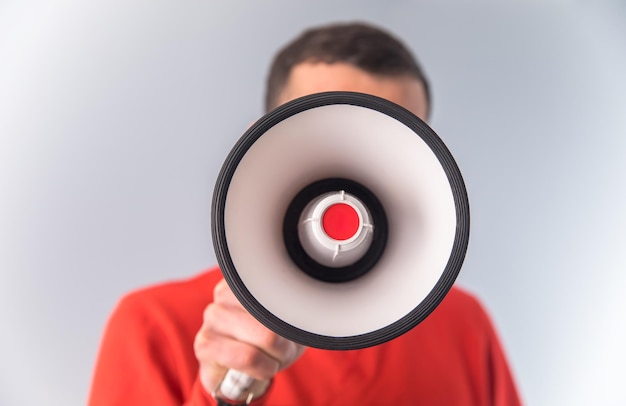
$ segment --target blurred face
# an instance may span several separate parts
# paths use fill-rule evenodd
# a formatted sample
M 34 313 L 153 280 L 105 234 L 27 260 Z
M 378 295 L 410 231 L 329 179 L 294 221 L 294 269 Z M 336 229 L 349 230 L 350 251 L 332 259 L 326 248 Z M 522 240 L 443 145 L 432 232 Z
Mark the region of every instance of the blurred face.
M 299 97 L 315 93 L 327 91 L 349 91 L 365 93 L 384 98 L 402 106 L 412 112 L 426 122 L 428 112 L 426 95 L 422 82 L 409 76 L 393 77 L 379 76 L 368 73 L 347 63 L 310 63 L 306 62 L 297 65 L 293 68 L 285 87 L 278 98 L 279 105 Z

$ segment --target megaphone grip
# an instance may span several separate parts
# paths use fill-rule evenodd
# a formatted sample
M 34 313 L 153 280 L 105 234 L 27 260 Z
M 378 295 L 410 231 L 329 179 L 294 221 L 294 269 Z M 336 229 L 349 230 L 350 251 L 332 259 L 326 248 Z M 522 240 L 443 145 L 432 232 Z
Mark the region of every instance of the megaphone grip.
M 255 381 L 255 379 L 244 373 L 233 369 L 229 369 L 220 384 L 216 392 L 219 393 L 229 400 L 245 400 L 245 404 L 249 404 L 253 397 L 253 394 L 250 389 Z M 214 394 L 214 397 L 219 397 Z

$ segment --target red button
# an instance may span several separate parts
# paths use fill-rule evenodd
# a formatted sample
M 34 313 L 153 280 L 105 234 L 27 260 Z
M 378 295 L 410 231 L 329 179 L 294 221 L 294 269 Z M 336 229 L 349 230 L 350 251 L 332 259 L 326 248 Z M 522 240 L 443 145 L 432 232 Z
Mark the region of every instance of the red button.
M 322 217 L 322 227 L 326 234 L 333 239 L 338 240 L 346 240 L 351 238 L 359 231 L 359 217 L 357 211 L 350 205 L 343 203 L 336 203 L 327 208 Z

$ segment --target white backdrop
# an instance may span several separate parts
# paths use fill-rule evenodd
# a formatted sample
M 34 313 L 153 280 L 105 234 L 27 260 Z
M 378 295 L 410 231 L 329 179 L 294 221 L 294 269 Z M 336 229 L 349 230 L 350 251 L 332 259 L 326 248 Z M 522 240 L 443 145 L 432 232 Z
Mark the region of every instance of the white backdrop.
M 360 19 L 383 25 L 404 38 L 421 60 L 432 81 L 435 102 L 432 125 L 452 150 L 466 179 L 472 208 L 472 234 L 468 255 L 458 283 L 477 293 L 491 312 L 509 357 L 523 397 L 528 405 L 625 405 L 626 347 L 624 231 L 626 227 L 626 12 L 625 2 L 511 1 L 387 1 L 243 2 L 143 0 L 117 1 L 58 0 L 47 2 L 0 0 L 0 405 L 84 405 L 101 332 L 109 313 L 122 293 L 151 283 L 190 276 L 214 264 L 208 215 L 213 184 L 224 157 L 248 124 L 261 114 L 263 80 L 272 53 L 309 24 Z

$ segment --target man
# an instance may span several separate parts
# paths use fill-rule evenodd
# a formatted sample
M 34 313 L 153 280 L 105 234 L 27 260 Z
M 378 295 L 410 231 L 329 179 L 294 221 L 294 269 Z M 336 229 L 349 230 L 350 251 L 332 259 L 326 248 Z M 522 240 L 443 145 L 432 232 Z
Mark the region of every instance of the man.
M 214 398 L 228 369 L 241 371 L 256 379 L 252 392 L 254 405 L 519 405 L 520 401 L 503 352 L 488 316 L 475 298 L 455 287 L 426 320 L 402 336 L 378 346 L 355 351 L 330 351 L 304 347 L 278 336 L 260 324 L 242 307 L 224 281 L 219 270 L 215 269 L 188 280 L 158 285 L 129 294 L 120 302 L 108 323 L 95 371 L 89 405 L 216 405 L 224 402 Z M 428 118 L 430 103 L 428 83 L 415 59 L 402 43 L 378 28 L 359 23 L 324 26 L 306 31 L 278 54 L 270 70 L 265 109 L 271 109 L 297 97 L 324 91 L 343 90 L 372 94 L 400 104 L 424 120 Z

